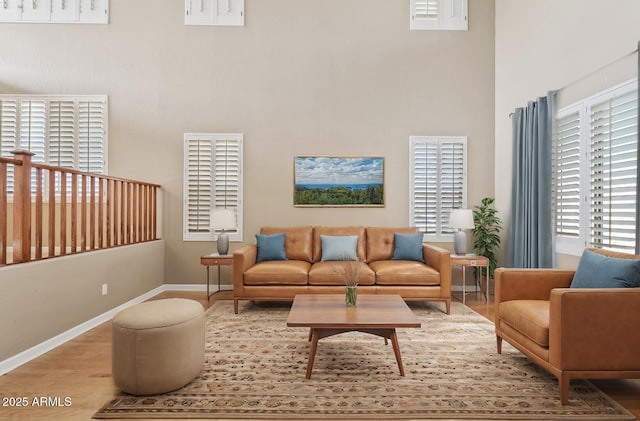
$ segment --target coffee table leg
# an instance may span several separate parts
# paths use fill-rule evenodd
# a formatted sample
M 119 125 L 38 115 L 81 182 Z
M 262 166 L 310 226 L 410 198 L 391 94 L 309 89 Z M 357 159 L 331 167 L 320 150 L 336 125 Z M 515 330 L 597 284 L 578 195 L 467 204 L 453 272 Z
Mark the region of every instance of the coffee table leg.
M 311 347 L 309 357 L 306 374 L 306 379 L 310 379 L 316 354 L 318 341 L 319 337 L 317 329 L 311 329 L 310 334 L 311 332 Z
M 401 354 L 397 337 L 396 330 L 392 328 L 390 334 L 396 360 L 400 371 L 400 375 L 403 376 L 405 375 L 401 357 Z

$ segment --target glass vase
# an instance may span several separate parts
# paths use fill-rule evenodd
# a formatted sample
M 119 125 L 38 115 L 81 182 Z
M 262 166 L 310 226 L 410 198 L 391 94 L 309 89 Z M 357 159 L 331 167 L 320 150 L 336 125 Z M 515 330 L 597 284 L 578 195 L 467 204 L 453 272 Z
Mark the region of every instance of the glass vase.
M 345 302 L 347 306 L 356 306 L 357 302 L 357 286 L 346 286 L 345 293 Z

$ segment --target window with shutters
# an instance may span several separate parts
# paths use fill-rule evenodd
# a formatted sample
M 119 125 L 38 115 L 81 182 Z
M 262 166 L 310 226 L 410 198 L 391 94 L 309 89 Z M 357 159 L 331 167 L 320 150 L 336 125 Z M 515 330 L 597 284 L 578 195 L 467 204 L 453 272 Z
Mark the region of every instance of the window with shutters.
M 468 30 L 468 0 L 410 0 L 410 30 Z
M 230 26 L 244 26 L 244 0 L 185 0 L 185 25 L 207 25 Z
M 559 111 L 557 115 L 554 133 L 554 165 L 553 178 L 556 248 L 558 252 L 579 255 L 585 247 L 605 248 L 619 251 L 634 252 L 636 240 L 636 201 L 638 138 L 637 122 L 638 116 L 638 96 L 637 81 L 633 80 Z
M 211 209 L 216 208 L 225 208 L 235 210 L 237 221 L 237 230 L 228 231 L 230 241 L 242 241 L 242 182 L 243 134 L 187 133 L 184 137 L 183 240 L 188 241 L 214 241 L 217 237 L 216 233 L 211 230 Z
M 0 95 L 0 154 L 5 157 L 13 157 L 12 151 L 19 149 L 28 150 L 34 153 L 31 161 L 55 166 L 102 174 L 106 174 L 107 122 L 107 96 L 64 96 Z M 12 167 L 8 167 L 8 189 L 11 194 L 13 190 L 13 178 Z
M 109 20 L 109 0 L 2 0 L 0 3 L 0 22 L 45 23 L 79 23 L 108 24 Z
M 448 218 L 452 209 L 466 208 L 467 170 L 467 137 L 451 137 L 411 136 L 410 141 L 410 225 L 418 228 L 425 236 L 425 241 L 452 241 L 453 230 L 448 227 Z

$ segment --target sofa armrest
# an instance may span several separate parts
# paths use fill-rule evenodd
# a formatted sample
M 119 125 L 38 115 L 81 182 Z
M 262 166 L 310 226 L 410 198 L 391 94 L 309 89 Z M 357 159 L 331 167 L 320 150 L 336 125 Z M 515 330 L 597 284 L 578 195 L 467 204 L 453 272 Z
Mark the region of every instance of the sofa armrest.
M 571 270 L 555 269 L 547 269 L 533 268 L 529 269 L 515 268 L 497 268 L 494 273 L 495 283 L 495 307 L 497 312 L 499 303 L 512 300 L 549 300 L 551 290 L 555 288 L 565 288 L 569 287 L 573 278 L 575 271 Z
M 440 276 L 440 288 L 442 297 L 447 298 L 451 296 L 451 274 L 450 257 L 451 253 L 449 250 L 429 244 L 423 244 L 423 256 L 427 265 L 430 266 L 439 272 Z
M 256 264 L 257 252 L 257 245 L 246 245 L 237 250 L 233 254 L 233 277 L 234 291 L 241 292 L 244 286 L 243 282 L 244 272 Z
M 578 370 L 615 371 L 640 370 L 640 360 L 637 353 L 640 348 L 640 336 L 637 332 L 637 322 L 640 318 L 640 288 L 593 288 L 587 289 L 571 288 L 553 289 L 550 296 L 549 348 L 550 352 L 549 360 L 552 365 L 562 370 Z

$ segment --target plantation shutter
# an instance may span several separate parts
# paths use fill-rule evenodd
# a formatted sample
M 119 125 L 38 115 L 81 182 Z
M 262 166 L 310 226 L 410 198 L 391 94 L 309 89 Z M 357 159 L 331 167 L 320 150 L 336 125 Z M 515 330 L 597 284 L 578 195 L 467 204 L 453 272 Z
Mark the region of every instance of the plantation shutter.
M 13 157 L 11 151 L 18 149 L 29 150 L 35 154 L 32 158 L 33 162 L 97 173 L 106 174 L 107 112 L 107 96 L 37 96 L 22 95 L 20 96 L 0 96 L 0 152 L 2 156 Z M 13 166 L 8 166 L 8 191 L 13 192 Z
M 437 166 L 437 146 L 435 142 L 423 141 L 416 141 L 412 143 L 412 186 L 413 206 L 412 225 L 417 227 L 419 231 L 426 234 L 435 235 L 437 232 L 437 211 L 436 207 L 438 191 L 436 170 Z
M 49 164 L 55 166 L 70 168 L 75 168 L 75 142 L 76 135 L 75 132 L 76 122 L 74 102 L 71 100 L 55 100 L 50 102 L 49 133 Z
M 0 102 L 0 155 L 4 157 L 14 158 L 14 156 L 11 152 L 17 149 L 16 143 L 18 136 L 18 104 L 17 100 L 11 99 L 2 99 Z M 14 171 L 13 165 L 9 165 L 7 168 L 7 191 L 10 195 L 13 193 Z
M 465 207 L 465 195 L 466 173 L 465 165 L 466 157 L 466 147 L 461 142 L 444 140 L 440 143 L 440 193 L 441 191 L 439 203 L 440 205 L 439 213 L 442 219 L 442 233 L 454 233 L 453 229 L 448 228 L 448 220 L 451 210 Z
M 18 105 L 16 100 L 10 99 L 2 99 L 0 102 L 0 155 L 4 157 L 13 158 L 11 151 L 17 149 L 16 142 L 18 135 Z
M 410 164 L 411 172 L 410 176 L 411 186 L 410 223 L 426 235 L 435 240 L 454 231 L 447 227 L 449 214 L 452 209 L 465 207 L 466 201 L 466 138 L 411 137 L 411 160 Z
M 590 198 L 590 232 L 589 245 L 596 247 L 604 247 L 616 250 L 634 252 L 635 248 L 637 161 L 638 136 L 637 125 L 637 99 L 638 93 L 637 89 L 623 95 L 592 105 L 590 113 L 591 136 L 590 141 L 590 177 L 591 181 Z
M 556 129 L 554 133 L 553 164 L 553 172 L 552 193 L 554 197 L 555 230 L 556 236 L 578 238 L 580 234 L 580 148 L 581 123 L 578 110 L 556 120 Z
M 212 207 L 234 209 L 237 215 L 238 227 L 237 231 L 230 231 L 231 238 L 235 240 L 241 240 L 242 205 L 242 152 L 243 136 L 239 134 L 185 134 L 185 171 L 184 240 L 197 240 L 208 241 L 213 240 L 214 236 L 210 229 L 210 212 Z
M 439 0 L 415 0 L 413 7 L 413 18 L 418 20 L 433 19 L 437 19 L 439 10 Z
M 237 139 L 220 137 L 214 139 L 215 146 L 214 175 L 214 187 L 213 206 L 217 208 L 229 208 L 237 211 L 239 200 L 240 157 L 240 144 Z
M 186 145 L 186 183 L 187 201 L 186 205 L 187 233 L 208 233 L 210 229 L 210 210 L 211 206 L 213 170 L 212 163 L 213 156 L 211 138 L 196 138 L 185 139 Z
M 468 4 L 468 0 L 410 0 L 410 29 L 415 30 L 468 30 L 468 25 L 467 20 Z
M 80 23 L 93 23 L 108 24 L 109 20 L 109 0 L 77 0 L 79 3 L 79 15 L 78 19 Z
M 215 25 L 238 26 L 244 26 L 244 0 L 185 0 L 185 25 Z
M 78 104 L 79 109 L 78 116 L 79 137 L 78 156 L 78 168 L 82 171 L 98 173 L 104 173 L 105 155 L 105 137 L 106 129 L 105 124 L 106 102 L 98 100 L 80 100 Z
M 32 162 L 45 163 L 45 143 L 46 121 L 46 103 L 42 100 L 26 100 L 22 99 L 20 103 L 20 148 L 34 153 L 35 154 L 32 158 Z

